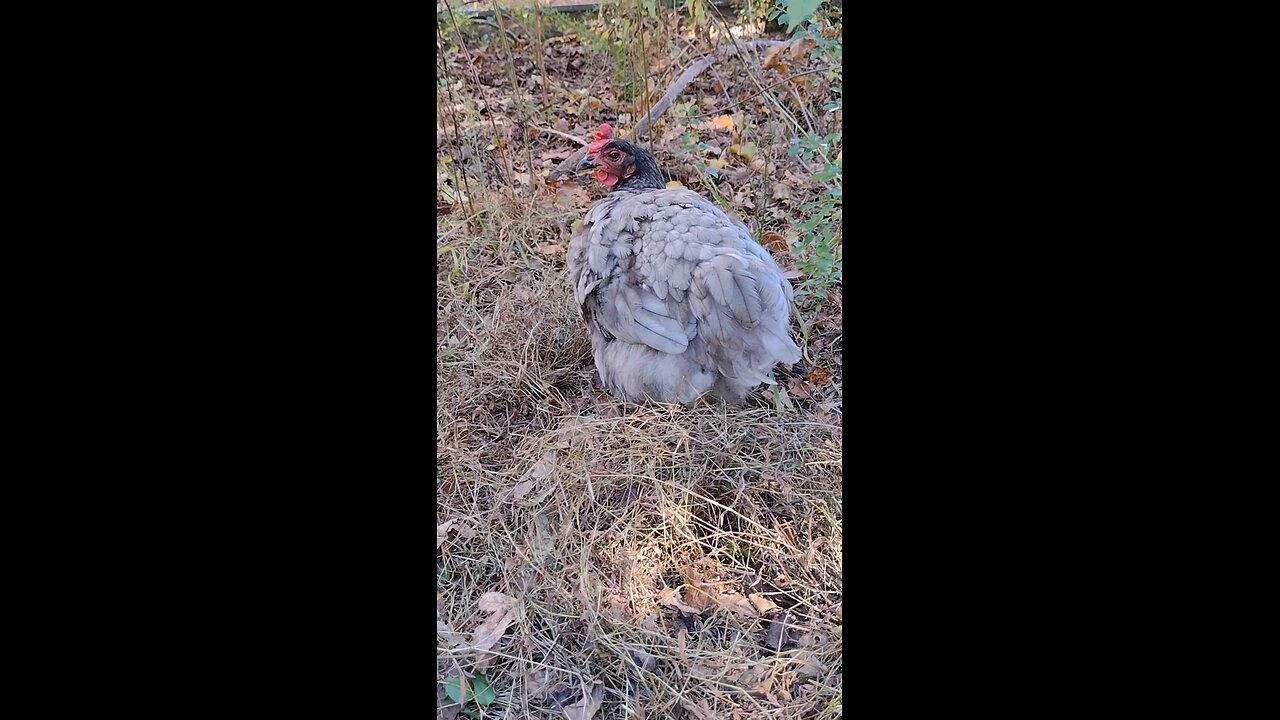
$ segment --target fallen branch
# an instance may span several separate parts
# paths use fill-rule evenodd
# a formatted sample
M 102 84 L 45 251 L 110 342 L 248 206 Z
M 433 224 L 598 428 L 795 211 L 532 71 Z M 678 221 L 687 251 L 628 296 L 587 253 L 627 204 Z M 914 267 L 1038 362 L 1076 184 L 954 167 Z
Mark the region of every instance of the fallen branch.
M 557 135 L 576 142 L 584 146 L 589 144 L 589 141 L 574 135 L 547 128 L 545 128 L 531 124 L 528 126 L 532 129 L 545 133 Z
M 697 60 L 679 76 L 665 94 L 631 130 L 623 134 L 624 139 L 633 142 L 640 136 L 647 132 L 653 121 L 669 109 L 684 90 L 694 79 L 717 61 L 727 59 L 738 54 L 740 49 L 767 47 L 786 44 L 790 41 L 762 40 L 755 40 L 724 47 Z M 548 175 L 547 181 L 556 181 L 573 176 L 577 171 L 577 166 L 585 154 L 586 144 L 572 154 Z

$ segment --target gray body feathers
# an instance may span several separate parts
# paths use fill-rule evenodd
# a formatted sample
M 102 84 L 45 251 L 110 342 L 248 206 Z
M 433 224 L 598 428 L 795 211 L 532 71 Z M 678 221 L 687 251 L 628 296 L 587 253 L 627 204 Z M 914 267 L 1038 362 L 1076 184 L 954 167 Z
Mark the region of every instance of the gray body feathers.
M 569 277 L 588 328 L 595 362 L 603 383 L 614 396 L 627 401 L 691 402 L 707 392 L 734 403 L 742 400 L 751 388 L 770 381 L 769 372 L 777 362 L 798 363 L 802 353 L 789 336 L 789 305 L 793 292 L 769 253 L 751 238 L 747 228 L 696 193 L 686 189 L 616 190 L 595 203 L 572 238 L 568 254 Z

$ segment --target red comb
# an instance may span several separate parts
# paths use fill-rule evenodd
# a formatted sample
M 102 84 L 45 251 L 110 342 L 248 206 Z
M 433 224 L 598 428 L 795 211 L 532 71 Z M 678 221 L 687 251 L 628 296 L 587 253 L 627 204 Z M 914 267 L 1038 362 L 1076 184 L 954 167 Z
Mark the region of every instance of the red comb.
M 596 153 L 606 144 L 611 140 L 614 139 L 612 127 L 606 123 L 602 123 L 592 137 L 594 141 L 588 145 L 587 155 L 592 155 Z

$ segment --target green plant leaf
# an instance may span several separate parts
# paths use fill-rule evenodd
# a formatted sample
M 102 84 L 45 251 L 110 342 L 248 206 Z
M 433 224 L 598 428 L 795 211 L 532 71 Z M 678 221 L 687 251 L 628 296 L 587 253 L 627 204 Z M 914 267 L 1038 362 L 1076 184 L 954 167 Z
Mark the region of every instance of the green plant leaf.
M 786 0 L 787 12 L 788 32 L 791 32 L 794 27 L 811 18 L 821 4 L 822 0 Z
M 823 171 L 812 176 L 812 180 L 819 182 L 824 182 L 837 176 L 840 172 L 840 167 L 833 164 L 826 164 Z
M 486 706 L 494 702 L 496 698 L 496 694 L 489 684 L 487 679 L 483 674 L 478 674 L 474 677 L 472 685 L 473 693 L 472 697 L 480 706 Z
M 447 677 L 444 682 L 444 689 L 449 698 L 455 702 L 462 703 L 462 681 L 460 677 Z

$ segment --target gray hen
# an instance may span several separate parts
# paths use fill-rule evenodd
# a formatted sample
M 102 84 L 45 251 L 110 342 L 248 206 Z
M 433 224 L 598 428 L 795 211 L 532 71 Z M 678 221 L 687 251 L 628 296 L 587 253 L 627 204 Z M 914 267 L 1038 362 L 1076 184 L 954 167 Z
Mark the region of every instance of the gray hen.
M 741 402 L 752 387 L 772 382 L 769 373 L 777 362 L 797 363 L 802 354 L 789 335 L 788 310 L 793 291 L 769 253 L 751 238 L 748 229 L 692 190 L 667 189 L 652 154 L 613 135 L 603 124 L 582 163 L 612 191 L 590 208 L 568 247 L 568 273 L 589 332 L 595 363 L 605 387 L 618 399 L 636 403 L 646 400 L 691 403 L 707 392 L 730 402 Z

